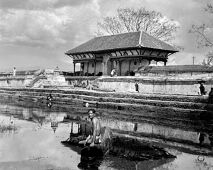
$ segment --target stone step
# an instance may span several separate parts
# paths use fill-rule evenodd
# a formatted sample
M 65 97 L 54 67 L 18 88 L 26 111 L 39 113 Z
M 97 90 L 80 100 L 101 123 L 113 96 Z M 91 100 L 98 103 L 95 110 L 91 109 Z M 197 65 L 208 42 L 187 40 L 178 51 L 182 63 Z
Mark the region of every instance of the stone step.
M 64 112 L 70 115 L 74 114 L 74 115 L 78 114 L 83 116 L 87 116 L 87 111 L 91 108 L 95 108 L 96 110 L 101 116 L 114 119 L 119 119 L 125 121 L 129 121 L 141 123 L 146 123 L 165 126 L 168 127 L 178 128 L 187 130 L 203 132 L 211 132 L 213 127 L 213 123 L 212 114 L 202 110 L 197 110 L 193 111 L 188 109 L 175 109 L 170 107 L 168 108 L 159 107 L 147 105 L 141 105 L 137 106 L 131 105 L 131 106 L 124 104 L 124 106 L 111 103 L 107 103 L 108 105 L 100 103 L 97 106 L 95 101 L 93 105 L 89 105 L 90 108 L 82 107 L 84 101 L 77 99 L 68 102 L 69 104 L 65 101 L 60 100 L 56 101 L 53 101 L 52 107 L 48 108 L 46 104 L 46 100 L 40 99 L 42 100 L 33 100 L 39 98 L 30 98 L 30 96 L 21 96 L 20 98 L 13 95 L 8 96 L 12 100 L 11 104 L 14 104 L 13 101 L 15 101 L 15 106 L 19 105 L 25 107 L 38 108 L 38 109 L 42 108 L 47 112 Z M 1 96 L 1 103 L 4 103 L 4 100 L 8 105 L 7 97 L 5 96 Z
M 68 104 L 73 100 L 75 99 L 79 99 L 79 103 L 81 100 L 92 104 L 93 103 L 102 102 L 102 103 L 106 102 L 117 103 L 137 104 L 142 105 L 149 105 L 163 107 L 169 107 L 187 109 L 191 109 L 195 110 L 196 109 L 201 110 L 205 110 L 207 106 L 207 104 L 201 103 L 185 102 L 169 101 L 151 100 L 140 99 L 122 98 L 114 98 L 100 97 L 102 98 L 91 96 L 80 95 L 60 94 L 54 94 L 54 99 L 61 103 Z M 37 98 L 41 98 L 45 99 L 46 96 L 36 96 L 36 94 L 34 94 L 33 97 Z M 211 106 L 210 104 L 209 106 Z
M 162 118 L 177 118 L 190 120 L 190 119 L 194 120 L 198 120 L 201 119 L 204 114 L 207 114 L 206 110 L 200 109 L 193 109 L 174 107 L 170 104 L 169 106 L 165 105 L 162 107 L 161 103 L 163 103 L 163 101 L 157 101 L 161 104 L 155 104 L 153 105 L 148 102 L 144 101 L 144 103 L 139 103 L 139 104 L 135 102 L 125 103 L 120 101 L 120 103 L 116 102 L 110 102 L 110 100 L 106 101 L 101 100 L 101 102 L 100 102 L 96 100 L 91 100 L 91 97 L 86 96 L 86 98 L 76 95 L 75 98 L 65 97 L 60 97 L 60 95 L 59 95 L 51 102 L 54 104 L 59 104 L 82 107 L 84 103 L 88 102 L 90 106 L 90 107 L 101 108 L 116 110 L 131 112 L 135 112 L 139 113 L 145 117 Z M 45 95 L 37 96 L 36 96 L 35 92 L 34 95 L 26 95 L 21 94 L 19 97 L 19 100 L 28 100 L 28 101 L 32 100 L 32 102 L 42 102 L 46 103 L 46 97 Z M 12 93 L 11 96 L 13 96 Z
M 71 94 L 78 95 L 97 96 L 101 97 L 120 98 L 125 98 L 140 99 L 153 100 L 172 101 L 188 102 L 201 103 L 207 103 L 208 101 L 208 96 L 197 96 L 177 95 L 172 95 L 152 94 L 147 94 L 129 93 L 125 93 L 107 92 L 97 91 L 89 90 L 91 91 L 85 90 L 74 90 L 76 89 L 71 90 L 67 90 L 51 89 L 30 89 L 26 88 L 22 89 L 14 89 L 1 88 L 0 92 L 6 91 L 7 92 L 17 92 L 15 93 L 22 92 L 29 92 L 34 93 L 32 92 L 46 93 L 50 93 Z
M 118 98 L 127 98 L 138 99 L 155 100 L 172 101 L 190 102 L 199 103 L 206 103 L 208 100 L 208 96 L 193 96 L 175 95 L 171 95 L 153 94 L 147 94 L 129 93 L 123 93 L 107 92 L 89 91 L 67 91 L 66 94 L 76 94 L 81 95 L 96 96 L 101 97 Z
M 176 101 L 160 100 L 156 99 L 154 100 L 146 98 L 148 99 L 127 98 L 129 97 L 122 98 L 110 97 L 100 97 L 98 94 L 98 98 L 96 94 L 96 96 L 82 95 L 80 94 L 78 95 L 74 93 L 74 94 L 54 93 L 52 93 L 53 97 L 58 99 L 61 100 L 68 101 L 74 99 L 78 99 L 92 101 L 101 102 L 105 102 L 124 103 L 137 104 L 146 105 L 150 105 L 164 107 L 174 107 L 188 109 L 198 109 L 205 110 L 207 106 L 207 104 L 195 102 L 187 101 L 182 102 L 180 101 Z M 20 95 L 23 95 L 23 93 L 26 95 L 37 97 L 41 96 L 45 97 L 50 93 L 45 92 L 43 93 L 35 92 L 31 92 L 27 91 L 27 92 L 20 92 L 19 96 Z M 11 91 L 9 93 L 16 93 L 18 92 Z M 212 109 L 213 107 L 213 106 L 209 105 Z
M 86 100 L 90 102 L 94 101 L 95 102 L 104 102 L 121 103 L 137 104 L 144 105 L 148 105 L 164 107 L 174 107 L 186 109 L 192 109 L 205 110 L 207 105 L 208 104 L 200 103 L 189 102 L 171 101 L 167 101 L 155 100 L 145 99 L 119 98 L 100 97 L 81 95 L 72 95 L 68 94 L 70 95 L 59 95 L 58 98 L 62 97 L 64 98 L 73 99 L 77 99 Z
M 54 99 L 53 103 L 56 104 L 61 104 L 77 106 L 82 107 L 84 103 L 88 102 L 92 107 L 98 108 L 96 107 L 110 109 L 131 111 L 138 112 L 144 111 L 148 113 L 150 117 L 153 113 L 155 117 L 173 117 L 190 120 L 188 119 L 196 120 L 202 118 L 203 114 L 205 118 L 204 112 L 206 115 L 205 105 L 201 103 L 192 103 L 182 102 L 178 102 L 170 101 L 172 102 L 164 101 L 154 101 L 134 99 L 112 99 L 112 101 L 108 98 L 100 98 L 91 96 L 77 95 L 69 95 L 57 93 L 57 94 L 51 93 L 54 94 Z M 38 93 L 32 92 L 34 93 L 27 92 L 25 95 L 25 91 L 17 95 L 23 99 L 25 98 L 29 100 L 32 99 L 32 100 L 37 102 L 41 101 L 46 102 L 46 95 L 49 93 Z M 15 94 L 11 94 L 12 96 Z

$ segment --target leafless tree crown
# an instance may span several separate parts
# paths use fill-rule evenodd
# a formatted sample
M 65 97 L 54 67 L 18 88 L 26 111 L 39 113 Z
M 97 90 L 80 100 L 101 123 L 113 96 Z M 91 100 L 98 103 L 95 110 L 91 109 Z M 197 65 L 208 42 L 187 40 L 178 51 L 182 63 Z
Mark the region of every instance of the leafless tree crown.
M 190 28 L 189 33 L 193 33 L 196 37 L 197 38 L 197 42 L 198 48 L 201 47 L 208 47 L 210 48 L 210 52 L 208 52 L 206 56 L 206 61 L 205 58 L 202 64 L 205 65 L 213 65 L 213 39 L 210 35 L 209 37 L 209 30 L 213 29 L 213 8 L 212 4 L 208 4 L 207 4 L 205 9 L 204 7 L 205 12 L 207 12 L 210 16 L 211 14 L 212 19 L 209 23 L 205 24 L 206 23 L 203 23 L 199 25 L 192 25 L 191 30 Z
M 153 36 L 163 41 L 167 41 L 167 42 L 175 38 L 173 33 L 177 31 L 178 25 L 176 21 L 170 20 L 162 15 L 161 13 L 154 11 L 149 11 L 144 8 L 137 9 L 129 8 L 119 8 L 116 15 L 111 17 L 106 17 L 100 22 L 98 22 L 98 30 L 97 34 L 99 35 L 103 35 L 107 34 L 110 35 L 128 32 L 143 31 L 144 31 Z
M 190 28 L 189 32 L 194 34 L 195 36 L 196 34 L 197 40 L 198 47 L 211 47 L 212 49 L 213 45 L 213 39 L 210 38 L 208 34 L 208 30 L 212 28 L 213 28 L 213 8 L 212 4 L 207 4 L 205 10 L 208 13 L 212 16 L 212 18 L 211 22 L 207 24 L 203 23 L 199 25 L 192 25 L 191 30 Z

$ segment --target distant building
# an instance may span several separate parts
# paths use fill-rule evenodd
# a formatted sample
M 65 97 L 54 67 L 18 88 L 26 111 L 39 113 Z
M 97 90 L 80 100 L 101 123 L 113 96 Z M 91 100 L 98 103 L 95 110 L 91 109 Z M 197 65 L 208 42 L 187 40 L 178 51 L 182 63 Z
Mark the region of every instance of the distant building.
M 169 57 L 168 56 L 178 51 L 170 45 L 155 38 L 144 32 L 133 32 L 114 35 L 97 37 L 90 40 L 80 45 L 75 48 L 68 51 L 65 54 L 73 58 L 74 68 L 74 74 L 76 71 L 76 63 L 80 63 L 80 75 L 110 75 L 112 69 L 116 69 L 117 75 L 122 76 L 127 75 L 131 75 L 135 69 L 137 69 L 142 66 L 146 66 L 153 62 L 163 62 L 165 66 Z
M 136 73 L 139 76 L 158 76 L 156 77 L 162 76 L 166 76 L 179 77 L 177 76 L 184 78 L 196 77 L 199 78 L 203 77 L 205 79 L 213 76 L 213 66 L 197 65 L 173 65 L 169 66 L 154 66 L 156 67 L 148 66 L 144 67 L 138 70 Z

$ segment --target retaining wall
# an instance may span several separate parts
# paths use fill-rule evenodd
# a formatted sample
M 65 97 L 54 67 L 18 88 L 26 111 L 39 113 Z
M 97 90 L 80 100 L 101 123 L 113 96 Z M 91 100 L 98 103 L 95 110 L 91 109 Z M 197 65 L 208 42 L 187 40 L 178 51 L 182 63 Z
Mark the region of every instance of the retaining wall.
M 139 93 L 149 93 L 153 94 L 157 93 L 162 94 L 173 94 L 194 95 L 199 95 L 200 91 L 199 86 L 200 88 L 199 80 L 193 79 L 178 79 L 160 78 L 152 77 L 154 78 L 148 77 L 147 78 L 141 77 L 102 77 L 97 80 L 99 88 L 103 90 L 115 91 L 122 92 L 136 92 L 136 88 L 135 86 L 137 82 L 138 86 Z M 208 79 L 204 84 L 206 90 L 208 94 L 213 86 L 213 79 Z

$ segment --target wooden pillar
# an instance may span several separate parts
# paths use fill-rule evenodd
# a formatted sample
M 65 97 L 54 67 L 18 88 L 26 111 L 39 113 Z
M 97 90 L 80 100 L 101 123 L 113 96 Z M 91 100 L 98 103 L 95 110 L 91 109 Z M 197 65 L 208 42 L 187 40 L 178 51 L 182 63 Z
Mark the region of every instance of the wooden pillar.
M 119 66 L 119 73 L 120 77 L 122 73 L 121 66 L 122 68 L 122 61 L 120 60 L 118 60 Z
M 167 61 L 164 61 L 164 66 L 166 66 Z
M 73 134 L 73 122 L 71 122 L 71 134 Z
M 82 71 L 82 75 L 84 75 L 84 71 L 85 63 L 83 62 L 81 63 L 82 65 L 81 64 L 82 68 L 81 67 Z
M 75 65 L 76 63 L 74 61 L 73 65 L 74 63 L 74 76 L 75 74 L 75 68 L 76 70 Z
M 129 74 L 131 70 L 130 71 L 131 67 L 131 60 L 129 60 Z
M 94 60 L 94 77 L 96 74 L 96 60 Z
M 89 66 L 89 62 L 87 62 L 87 75 L 88 77 Z
M 139 58 L 139 68 L 141 66 L 141 62 L 142 62 L 141 58 Z

